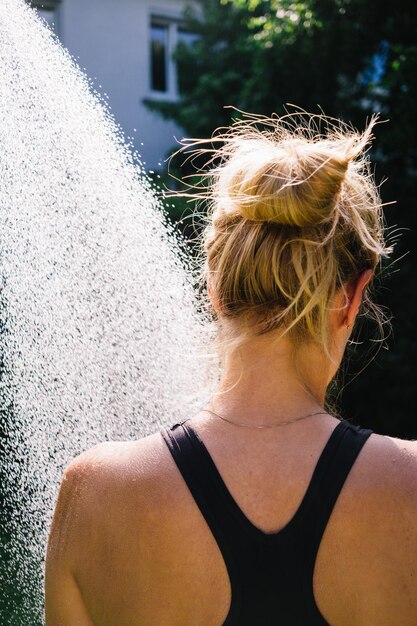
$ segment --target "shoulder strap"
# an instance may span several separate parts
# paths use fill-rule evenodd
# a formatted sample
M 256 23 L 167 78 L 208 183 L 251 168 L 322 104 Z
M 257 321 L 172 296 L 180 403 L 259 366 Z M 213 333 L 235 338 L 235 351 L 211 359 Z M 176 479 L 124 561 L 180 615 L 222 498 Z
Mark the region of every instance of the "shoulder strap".
M 213 472 L 208 469 L 199 449 L 196 442 L 190 435 L 190 431 L 184 427 L 184 423 L 179 423 L 168 429 L 161 430 L 161 434 L 167 445 L 175 462 L 210 529 L 222 554 L 233 590 L 240 590 L 239 567 L 233 548 L 233 538 L 236 533 L 234 518 L 230 515 L 230 510 L 225 504 L 223 494 L 217 482 L 217 475 L 221 479 L 217 471 Z M 241 608 L 241 594 L 235 591 L 234 599 L 231 605 L 225 624 L 233 623 Z
M 184 423 L 173 425 L 170 429 L 162 429 L 161 434 L 165 441 L 177 466 L 183 477 L 192 495 L 218 543 L 227 563 L 231 557 L 230 544 L 230 538 L 233 534 L 233 519 L 230 515 L 224 499 L 225 495 L 219 484 L 220 475 L 207 466 L 207 460 L 197 445 Z M 224 489 L 228 492 L 224 484 Z
M 355 426 L 344 420 L 336 427 L 317 464 L 308 489 L 302 504 L 298 512 L 305 529 L 309 529 L 308 536 L 309 540 L 307 557 L 311 575 L 313 574 L 315 561 L 322 537 L 341 490 L 353 465 L 364 445 L 373 431 Z

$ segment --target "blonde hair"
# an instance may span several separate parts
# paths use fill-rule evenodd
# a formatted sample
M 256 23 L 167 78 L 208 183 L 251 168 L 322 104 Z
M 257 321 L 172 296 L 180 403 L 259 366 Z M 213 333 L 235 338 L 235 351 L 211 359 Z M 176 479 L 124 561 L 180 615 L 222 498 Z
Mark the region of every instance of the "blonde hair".
M 235 333 L 229 338 L 234 346 L 250 334 L 260 335 L 278 328 L 296 342 L 311 340 L 319 343 L 329 356 L 328 315 L 332 299 L 339 288 L 345 290 L 345 283 L 365 269 L 375 270 L 382 257 L 388 256 L 393 249 L 385 245 L 382 205 L 366 153 L 372 137 L 374 117 L 362 134 L 333 119 L 298 112 L 278 118 L 268 118 L 248 114 L 208 140 L 188 140 L 184 145 L 187 152 L 211 155 L 206 178 L 198 196 L 209 200 L 210 205 L 202 243 L 203 264 L 202 279 L 208 285 L 220 319 L 236 320 Z M 366 287 L 363 302 L 364 313 L 372 316 L 382 325 L 382 310 L 371 301 Z M 209 145 L 218 142 L 221 146 L 216 150 Z M 196 197 L 194 192 L 183 195 Z

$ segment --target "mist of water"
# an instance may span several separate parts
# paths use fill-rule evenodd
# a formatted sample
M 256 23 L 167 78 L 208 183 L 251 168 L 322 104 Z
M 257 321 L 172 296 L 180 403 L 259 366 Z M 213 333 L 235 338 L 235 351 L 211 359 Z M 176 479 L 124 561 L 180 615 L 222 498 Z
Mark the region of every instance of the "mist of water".
M 191 414 L 210 392 L 205 362 L 206 323 L 196 314 L 191 275 L 140 166 L 123 142 L 119 129 L 81 71 L 23 0 L 0 0 L 0 227 L 2 396 L 1 449 L 1 473 L 4 498 L 1 521 L 8 538 L 2 547 L 2 594 L 10 599 L 4 624 L 34 625 L 42 622 L 42 566 L 47 530 L 62 470 L 73 457 L 99 440 L 137 438 Z M 21 609 L 16 607 L 21 594 Z

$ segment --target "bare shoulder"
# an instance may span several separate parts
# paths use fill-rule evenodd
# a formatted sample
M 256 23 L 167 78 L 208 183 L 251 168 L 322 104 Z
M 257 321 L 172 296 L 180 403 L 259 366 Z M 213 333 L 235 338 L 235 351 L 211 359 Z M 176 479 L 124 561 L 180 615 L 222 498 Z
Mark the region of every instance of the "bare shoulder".
M 67 467 L 63 474 L 50 533 L 48 552 L 57 554 L 61 560 L 65 554 L 72 560 L 77 561 L 77 553 L 93 547 L 94 541 L 120 525 L 121 521 L 134 516 L 139 522 L 141 517 L 160 505 L 169 494 L 170 467 L 165 454 L 164 444 L 159 432 L 136 441 L 100 443 L 77 456 Z
M 411 506 L 417 506 L 417 441 L 406 440 L 374 433 L 369 439 L 365 448 L 366 452 L 363 456 L 363 469 L 367 472 L 369 479 L 375 487 L 385 488 L 393 492 L 393 496 L 405 498 Z
M 120 471 L 125 472 L 126 470 L 133 469 L 132 462 L 136 471 L 149 469 L 152 465 L 152 458 L 156 460 L 157 449 L 159 445 L 160 433 L 156 433 L 134 441 L 110 441 L 99 443 L 93 446 L 80 454 L 71 461 L 64 472 L 64 477 L 75 478 L 83 477 L 87 474 L 93 477 L 101 476 L 108 478 L 112 476 L 117 476 Z
M 357 525 L 358 552 L 356 578 L 367 590 L 365 611 L 369 611 L 365 623 L 374 623 L 372 616 L 379 615 L 379 607 L 384 607 L 385 618 L 378 623 L 414 624 L 417 607 L 417 563 L 415 557 L 417 546 L 417 442 L 399 439 L 394 437 L 372 434 L 365 445 L 354 466 L 357 481 L 356 500 L 353 509 Z
M 73 624 L 92 626 L 88 605 L 88 595 L 80 591 L 86 584 L 86 580 L 94 580 L 98 585 L 107 571 L 105 567 L 96 567 L 96 561 L 108 563 L 112 554 L 120 553 L 122 559 L 126 559 L 132 550 L 131 538 L 139 534 L 136 530 L 152 526 L 146 523 L 162 505 L 167 482 L 162 476 L 169 476 L 161 435 L 157 433 L 137 441 L 101 443 L 80 454 L 70 463 L 63 474 L 49 535 L 45 573 L 45 612 L 47 624 Z
M 366 443 L 353 468 L 352 475 L 358 494 L 365 498 L 369 507 L 373 507 L 374 520 L 385 515 L 385 522 L 380 524 L 391 523 L 403 524 L 409 516 L 417 519 L 417 442 L 373 433 Z M 410 532 L 415 532 L 417 537 L 417 524 L 414 523 L 413 528 L 410 527 Z
M 416 482 L 417 476 L 417 441 L 413 440 L 407 440 L 391 437 L 383 437 L 386 439 L 393 445 L 396 452 L 395 461 L 391 461 L 398 464 L 399 478 L 401 478 L 405 486 L 409 486 L 412 487 L 412 493 L 417 494 L 417 486 Z
M 101 509 L 104 501 L 110 503 L 110 499 L 122 499 L 128 490 L 132 496 L 132 485 L 137 496 L 145 492 L 148 499 L 151 495 L 152 488 L 161 483 L 164 476 L 168 478 L 169 474 L 164 451 L 164 446 L 160 433 L 156 433 L 134 441 L 106 442 L 97 444 L 75 458 L 64 471 L 61 488 L 72 493 L 75 497 L 87 492 L 99 501 Z
M 366 442 L 350 472 L 350 488 L 346 493 L 347 511 L 351 514 L 361 551 L 365 545 L 368 552 L 376 552 L 371 559 L 383 558 L 392 570 L 395 560 L 400 568 L 404 566 L 410 554 L 410 543 L 417 547 L 417 442 L 373 433 Z M 416 568 L 415 573 L 417 577 L 417 565 L 413 556 L 413 562 L 408 563 L 410 568 Z
M 367 440 L 349 474 L 347 487 L 342 494 L 339 510 L 340 515 L 335 516 L 334 535 L 330 537 L 328 560 L 333 570 L 333 578 L 337 581 L 338 577 L 334 577 L 335 568 L 340 567 L 340 579 L 344 581 L 341 588 L 337 582 L 334 587 L 327 580 L 327 584 L 333 595 L 326 596 L 341 624 L 357 623 L 368 626 L 391 624 L 410 626 L 416 624 L 417 604 L 417 562 L 415 558 L 417 546 L 417 443 L 374 433 Z M 357 598 L 356 606 L 357 616 L 352 618 L 352 597 Z M 332 604 L 332 597 L 344 598 L 336 605 Z M 332 560 L 339 549 L 340 555 L 336 562 Z M 330 594 L 327 586 L 322 595 Z

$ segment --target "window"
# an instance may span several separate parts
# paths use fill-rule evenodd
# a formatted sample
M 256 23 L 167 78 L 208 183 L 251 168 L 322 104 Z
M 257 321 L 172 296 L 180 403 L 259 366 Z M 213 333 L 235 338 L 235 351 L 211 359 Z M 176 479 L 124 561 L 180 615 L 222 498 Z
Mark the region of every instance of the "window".
M 170 35 L 170 29 L 168 24 L 160 23 L 152 20 L 151 29 L 151 90 L 164 93 L 169 91 L 169 75 Z
M 177 46 L 180 42 L 188 46 L 193 45 L 197 38 L 195 34 L 188 31 L 181 26 L 180 20 L 151 16 L 150 29 L 150 91 L 154 97 L 175 100 L 178 96 L 178 91 L 177 68 L 174 60 L 173 55 Z

